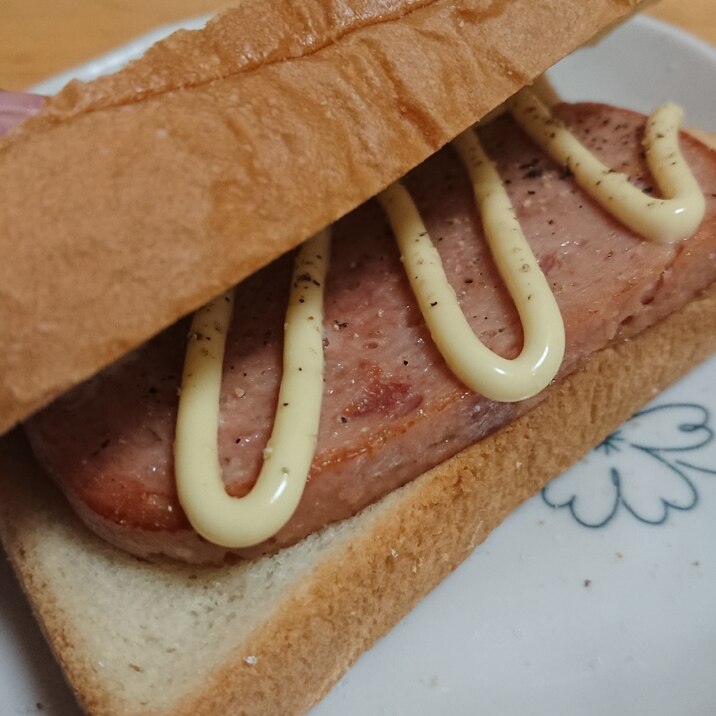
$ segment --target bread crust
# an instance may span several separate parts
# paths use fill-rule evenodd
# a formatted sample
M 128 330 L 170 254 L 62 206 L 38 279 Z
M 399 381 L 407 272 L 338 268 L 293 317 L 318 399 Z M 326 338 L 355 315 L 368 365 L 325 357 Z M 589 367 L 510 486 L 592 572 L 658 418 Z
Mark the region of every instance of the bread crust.
M 619 341 L 589 358 L 579 371 L 548 390 L 548 396 L 533 411 L 358 515 L 268 559 L 219 569 L 174 565 L 147 565 L 104 544 L 82 527 L 33 463 L 23 443 L 13 436 L 5 440 L 0 455 L 0 533 L 37 615 L 84 708 L 98 716 L 217 716 L 221 714 L 301 714 L 324 695 L 361 653 L 390 628 L 470 553 L 511 510 L 590 449 L 648 400 L 716 349 L 716 286 L 712 286 L 680 310 L 632 339 Z M 199 609 L 201 594 L 213 604 L 210 619 L 183 633 L 183 647 L 196 656 L 186 666 L 152 657 L 172 646 L 188 610 Z M 156 602 L 173 607 L 160 624 L 147 625 L 128 617 Z M 226 622 L 231 613 L 242 614 L 227 629 Z M 267 606 L 257 612 L 257 601 Z
M 248 0 L 211 23 L 207 31 L 178 33 L 116 76 L 84 85 L 72 82 L 38 117 L 20 126 L 0 143 L 0 183 L 4 188 L 0 217 L 0 323 L 13 341 L 0 357 L 0 432 L 22 418 L 334 220 L 400 176 L 604 26 L 619 21 L 636 9 L 640 0 L 543 0 L 401 0 L 357 2 Z

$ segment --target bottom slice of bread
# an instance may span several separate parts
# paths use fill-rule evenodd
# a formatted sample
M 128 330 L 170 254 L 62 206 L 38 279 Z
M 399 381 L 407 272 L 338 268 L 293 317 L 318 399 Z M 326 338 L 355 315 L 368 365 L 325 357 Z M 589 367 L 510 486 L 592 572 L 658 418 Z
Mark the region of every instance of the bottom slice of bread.
M 619 342 L 591 357 L 579 371 L 550 390 L 547 398 L 529 414 L 394 493 L 352 519 L 329 528 L 280 553 L 252 562 L 216 568 L 144 563 L 95 539 L 74 517 L 59 494 L 34 463 L 22 436 L 13 434 L 0 445 L 0 531 L 7 550 L 44 631 L 83 708 L 96 716 L 199 716 L 300 714 L 323 696 L 355 660 L 463 560 L 511 510 L 588 451 L 643 404 L 716 349 L 716 289 L 715 285 L 678 312 L 632 340 Z

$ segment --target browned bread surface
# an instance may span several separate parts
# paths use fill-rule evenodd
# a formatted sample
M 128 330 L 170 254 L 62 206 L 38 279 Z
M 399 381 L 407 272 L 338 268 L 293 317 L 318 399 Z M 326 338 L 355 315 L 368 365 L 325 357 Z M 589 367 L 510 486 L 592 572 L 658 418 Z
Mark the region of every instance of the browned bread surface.
M 556 387 L 534 411 L 358 515 L 271 557 L 223 569 L 147 564 L 127 556 L 100 542 L 83 528 L 33 464 L 25 445 L 14 435 L 5 440 L 0 451 L 0 534 L 56 653 L 85 708 L 98 716 L 222 716 L 226 714 L 300 714 L 322 696 L 358 656 L 467 556 L 512 509 L 571 464 L 654 395 L 716 349 L 716 287 L 712 287 L 676 313 L 633 339 L 620 342 L 591 357 L 581 370 Z
M 412 167 L 599 30 L 633 12 L 640 0 L 543 0 L 400 0 L 351 2 L 323 0 L 247 0 L 200 31 L 178 33 L 116 76 L 85 85 L 73 82 L 40 114 L 0 141 L 0 226 L 0 325 L 12 339 L 0 356 L 0 432 L 42 405 L 362 202 Z

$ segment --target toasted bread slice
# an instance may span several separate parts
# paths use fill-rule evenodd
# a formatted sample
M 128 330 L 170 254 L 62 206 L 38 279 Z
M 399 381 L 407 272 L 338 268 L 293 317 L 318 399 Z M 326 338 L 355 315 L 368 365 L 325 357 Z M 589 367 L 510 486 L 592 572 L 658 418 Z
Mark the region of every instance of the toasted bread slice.
M 34 464 L 22 437 L 14 434 L 4 441 L 0 458 L 0 533 L 44 630 L 83 707 L 96 716 L 162 716 L 244 714 L 301 714 L 320 699 L 357 657 L 392 626 L 470 553 L 512 509 L 575 461 L 648 400 L 716 349 L 716 287 L 712 287 L 673 315 L 629 341 L 620 342 L 592 356 L 576 374 L 549 390 L 549 396 L 532 412 L 353 518 L 266 559 L 219 568 L 148 564 L 128 556 L 101 542 L 83 528 Z

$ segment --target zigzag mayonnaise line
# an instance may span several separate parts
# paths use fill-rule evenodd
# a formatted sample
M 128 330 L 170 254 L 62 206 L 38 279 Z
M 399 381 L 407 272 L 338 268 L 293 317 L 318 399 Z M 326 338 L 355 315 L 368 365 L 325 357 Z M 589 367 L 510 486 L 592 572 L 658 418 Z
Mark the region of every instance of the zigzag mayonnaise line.
M 559 309 L 540 267 L 522 233 L 512 205 L 496 170 L 485 153 L 474 131 L 469 129 L 453 142 L 471 177 L 486 236 L 494 259 L 519 312 L 525 336 L 523 350 L 516 359 L 504 359 L 487 348 L 475 335 L 459 305 L 454 291 L 445 275 L 439 255 L 407 190 L 398 182 L 381 193 L 378 198 L 389 218 L 398 242 L 405 269 L 432 337 L 453 373 L 472 390 L 496 401 L 511 402 L 532 397 L 549 384 L 556 374 L 563 358 L 565 342 L 564 328 Z
M 190 521 L 197 532 L 214 543 L 228 547 L 249 546 L 269 538 L 290 519 L 303 493 L 316 445 L 323 389 L 323 297 L 330 250 L 330 230 L 326 229 L 307 241 L 296 256 L 285 325 L 283 372 L 273 430 L 264 453 L 264 461 L 257 482 L 249 494 L 241 498 L 229 497 L 223 485 L 217 447 L 220 389 L 225 341 L 232 314 L 233 292 L 223 294 L 195 314 L 188 345 L 178 412 L 175 445 L 175 468 L 179 498 Z
M 704 216 L 705 203 L 702 191 L 680 152 L 678 138 L 683 112 L 677 105 L 667 104 L 657 109 L 648 119 L 643 142 L 648 165 L 660 190 L 667 199 L 658 199 L 645 194 L 630 183 L 628 177 L 605 166 L 554 116 L 533 91 L 523 89 L 509 104 L 511 114 L 525 132 L 553 159 L 572 172 L 579 186 L 608 212 L 636 233 L 648 239 L 662 243 L 672 243 L 689 237 L 696 231 Z
M 274 428 L 264 453 L 264 463 L 256 484 L 245 498 L 231 498 L 224 489 L 217 452 L 218 409 L 224 343 L 231 317 L 231 296 L 227 293 L 196 313 L 190 336 L 178 413 L 175 449 L 177 485 L 181 504 L 196 531 L 210 541 L 229 548 L 248 547 L 269 538 L 288 522 L 297 506 L 306 483 L 315 450 L 323 386 L 322 307 L 330 239 L 326 230 L 307 242 L 297 256 L 285 326 L 284 364 Z M 456 138 L 452 143 L 469 173 L 483 226 L 494 260 L 519 312 L 524 334 L 523 351 L 510 361 L 487 349 L 474 334 L 445 275 L 440 257 L 407 190 L 397 181 L 377 197 L 387 215 L 396 238 L 407 275 L 433 339 L 451 370 L 466 386 L 492 400 L 509 402 L 527 399 L 542 391 L 559 371 L 565 347 L 564 323 L 548 284 L 520 228 L 513 207 L 497 171 L 485 152 L 472 128 Z M 579 185 L 617 219 L 643 237 L 666 244 L 694 234 L 706 211 L 703 194 L 680 152 L 677 139 L 682 110 L 672 104 L 658 109 L 648 120 L 644 140 L 649 166 L 666 200 L 651 198 L 630 183 L 627 177 L 606 167 L 563 126 L 533 92 L 524 89 L 509 105 L 515 120 L 549 155 L 572 171 Z M 297 342 L 297 332 L 303 332 L 305 342 Z

